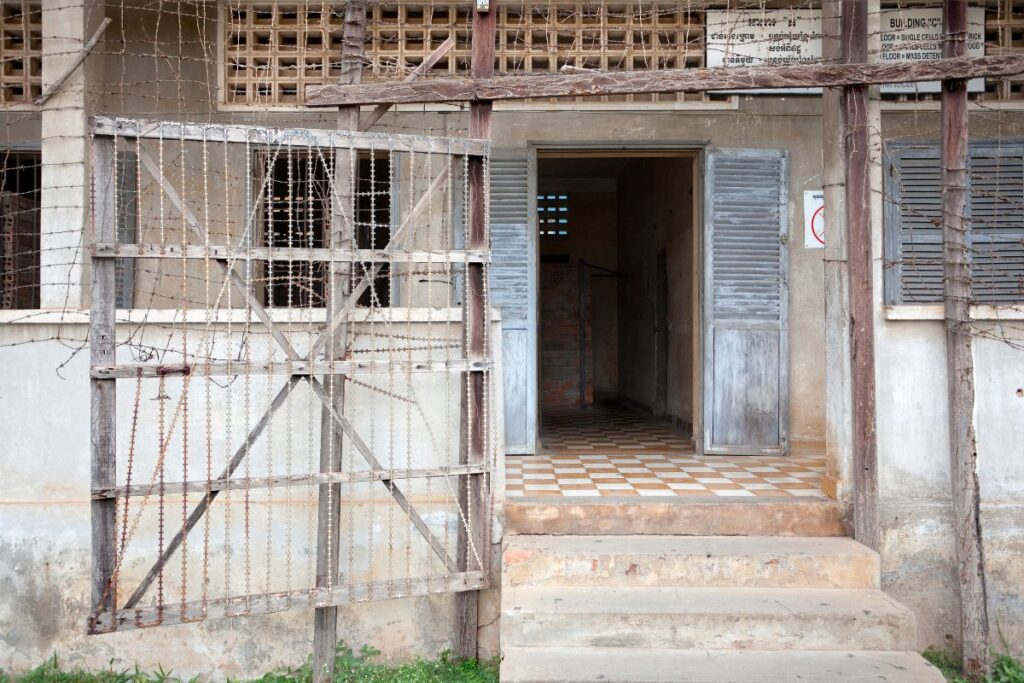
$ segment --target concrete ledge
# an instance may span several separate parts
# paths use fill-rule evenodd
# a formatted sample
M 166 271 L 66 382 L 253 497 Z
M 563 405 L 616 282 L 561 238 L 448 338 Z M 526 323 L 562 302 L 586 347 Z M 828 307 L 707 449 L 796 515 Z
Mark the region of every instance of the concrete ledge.
M 735 499 L 711 498 L 685 498 L 668 502 L 664 499 L 639 500 L 635 497 L 608 497 L 588 499 L 553 499 L 549 497 L 525 497 L 505 501 L 505 531 L 510 534 L 603 535 L 641 534 L 715 536 L 751 535 L 758 536 L 846 536 L 839 507 L 833 500 L 821 499 L 777 498 Z

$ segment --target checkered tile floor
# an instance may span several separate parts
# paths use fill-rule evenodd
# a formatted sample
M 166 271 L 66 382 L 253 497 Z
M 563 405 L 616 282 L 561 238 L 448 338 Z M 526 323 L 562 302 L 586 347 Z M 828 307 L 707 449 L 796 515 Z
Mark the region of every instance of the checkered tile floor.
M 650 496 L 787 497 L 802 496 L 823 497 L 820 484 L 825 468 L 824 455 L 795 453 L 785 457 L 752 456 L 748 457 L 698 456 L 691 454 L 609 453 L 605 454 L 560 454 L 506 457 L 506 496 L 511 497 L 534 496 Z
M 665 421 L 646 416 L 622 407 L 610 406 L 587 410 L 555 411 L 545 410 L 541 430 L 541 444 L 545 453 L 664 453 L 671 452 L 693 453 L 690 434 Z

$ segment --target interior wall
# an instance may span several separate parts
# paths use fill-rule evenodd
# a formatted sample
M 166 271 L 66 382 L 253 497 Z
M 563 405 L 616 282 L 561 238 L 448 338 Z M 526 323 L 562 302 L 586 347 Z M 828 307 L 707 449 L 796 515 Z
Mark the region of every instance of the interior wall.
M 693 178 L 693 158 L 684 157 L 635 158 L 618 182 L 619 206 L 619 269 L 626 274 L 619 291 L 619 395 L 628 402 L 652 412 L 657 412 L 692 427 L 693 419 L 694 278 L 695 256 Z M 667 269 L 667 395 L 663 408 L 657 396 L 656 299 L 657 255 L 664 249 Z
M 617 264 L 617 199 L 613 179 L 545 178 L 545 160 L 540 160 L 538 194 L 564 194 L 568 195 L 569 235 L 540 238 L 540 289 L 541 405 L 547 408 L 577 407 L 579 403 L 579 260 L 614 270 Z M 588 269 L 584 319 L 587 403 L 592 404 L 594 397 L 615 396 L 618 390 L 618 316 L 615 278 L 597 277 L 597 271 Z M 578 161 L 557 160 L 560 169 L 571 169 Z

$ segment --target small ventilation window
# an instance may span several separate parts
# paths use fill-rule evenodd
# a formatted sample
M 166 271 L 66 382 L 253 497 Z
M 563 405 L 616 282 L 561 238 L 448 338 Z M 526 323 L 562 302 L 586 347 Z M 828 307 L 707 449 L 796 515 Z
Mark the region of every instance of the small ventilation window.
M 538 228 L 540 236 L 544 238 L 564 238 L 569 236 L 570 227 L 569 206 L 569 195 L 564 193 L 545 193 L 537 195 Z

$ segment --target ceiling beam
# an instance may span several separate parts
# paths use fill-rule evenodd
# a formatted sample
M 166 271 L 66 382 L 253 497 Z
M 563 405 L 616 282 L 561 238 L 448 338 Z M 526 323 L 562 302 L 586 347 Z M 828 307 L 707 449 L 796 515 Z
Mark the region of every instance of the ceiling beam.
M 969 58 L 949 58 L 918 62 L 855 64 L 826 63 L 780 66 L 696 68 L 644 71 L 566 73 L 478 78 L 441 78 L 399 83 L 391 82 L 354 85 L 335 85 L 309 86 L 306 95 L 306 106 L 323 106 L 469 102 L 536 98 L 691 92 L 721 90 L 779 89 L 863 85 L 1011 76 L 1024 73 L 1024 56 L 1009 55 Z

